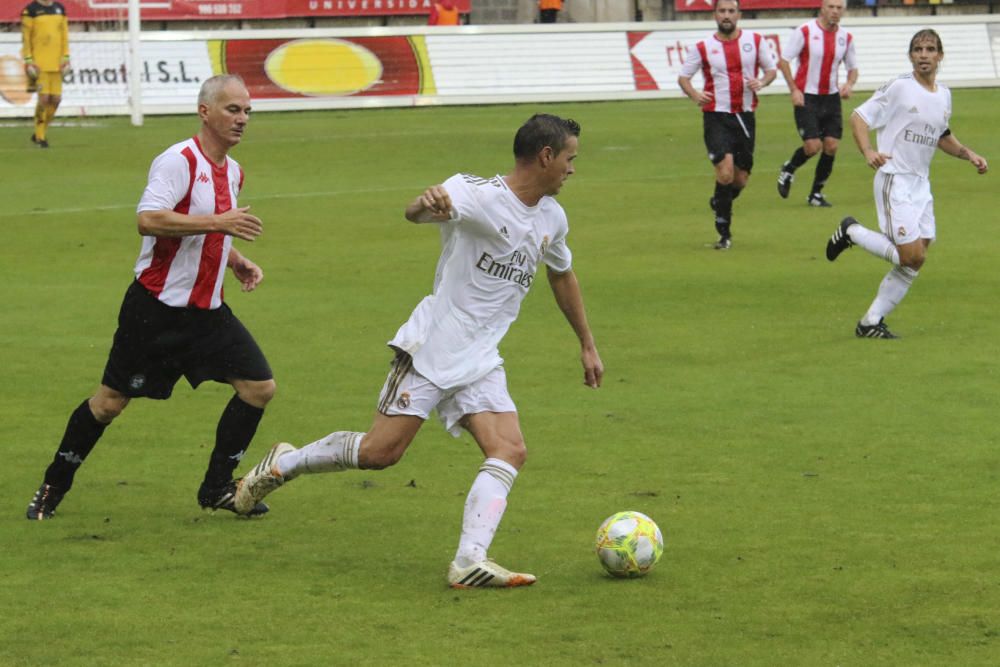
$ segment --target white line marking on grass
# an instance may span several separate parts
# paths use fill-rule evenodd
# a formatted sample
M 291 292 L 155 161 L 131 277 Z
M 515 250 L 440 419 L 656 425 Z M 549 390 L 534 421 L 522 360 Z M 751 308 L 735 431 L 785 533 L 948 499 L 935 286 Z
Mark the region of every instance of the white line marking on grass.
M 241 201 L 242 205 L 251 205 L 255 202 L 266 200 L 275 200 L 332 197 L 361 194 L 399 192 L 420 194 L 427 186 L 426 184 L 417 186 L 403 186 L 364 188 L 293 193 L 279 193 L 248 196 L 245 203 Z M 112 211 L 134 209 L 136 203 L 128 203 L 52 209 L 36 209 L 25 211 L 7 210 L 0 212 L 0 219 L 24 216 L 36 216 L 59 215 L 88 212 Z M 660 182 L 679 179 L 678 176 L 656 176 L 619 179 L 582 179 L 573 181 L 581 185 L 648 182 Z

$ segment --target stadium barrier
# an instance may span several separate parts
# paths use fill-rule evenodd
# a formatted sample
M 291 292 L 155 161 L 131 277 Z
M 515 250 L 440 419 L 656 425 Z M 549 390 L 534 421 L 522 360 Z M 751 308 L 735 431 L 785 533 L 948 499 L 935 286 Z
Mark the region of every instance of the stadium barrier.
M 142 106 L 146 114 L 190 113 L 201 81 L 216 73 L 236 73 L 246 80 L 257 110 L 288 110 L 502 103 L 643 99 L 681 96 L 676 80 L 686 49 L 715 29 L 711 21 L 655 23 L 379 28 L 241 31 L 143 32 L 141 48 Z M 873 90 L 895 75 L 911 70 L 907 55 L 909 38 L 920 28 L 932 26 L 941 34 L 946 52 L 939 79 L 952 87 L 990 87 L 1000 85 L 1000 16 L 979 16 L 864 18 L 844 22 L 855 38 L 860 70 L 858 90 Z M 129 113 L 125 44 L 121 35 L 97 32 L 71 34 L 71 70 L 65 75 L 62 114 L 105 115 Z M 25 89 L 18 34 L 0 34 L 0 117 L 31 117 L 35 102 Z M 799 19 L 743 20 L 742 27 L 763 33 L 777 53 Z M 780 77 L 767 94 L 788 92 Z

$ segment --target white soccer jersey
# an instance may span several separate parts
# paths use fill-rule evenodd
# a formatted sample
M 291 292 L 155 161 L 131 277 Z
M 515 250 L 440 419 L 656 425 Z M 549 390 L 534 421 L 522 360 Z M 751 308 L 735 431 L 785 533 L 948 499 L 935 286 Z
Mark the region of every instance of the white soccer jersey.
M 688 79 L 700 70 L 703 74 L 705 92 L 713 95 L 713 101 L 702 107 L 703 111 L 732 113 L 752 111 L 757 107 L 757 96 L 745 83 L 757 77 L 759 70 L 770 71 L 776 69 L 776 62 L 773 52 L 759 33 L 741 30 L 736 39 L 722 41 L 714 34 L 707 39 L 697 42 L 694 48 L 689 48 L 680 74 Z
M 798 57 L 799 61 L 795 76 L 795 86 L 805 93 L 817 95 L 839 94 L 839 66 L 842 61 L 847 70 L 857 69 L 857 62 L 853 38 L 851 34 L 838 26 L 832 31 L 823 29 L 817 20 L 813 20 L 796 28 L 785 43 L 782 56 L 789 63 Z
M 926 89 L 909 73 L 892 80 L 877 91 L 873 96 L 854 110 L 871 128 L 876 130 L 877 151 L 892 157 L 879 169 L 885 173 L 898 174 L 911 173 L 928 179 L 930 163 L 937 149 L 938 140 L 948 131 L 952 106 L 950 89 L 939 83 L 933 92 Z
M 465 174 L 455 174 L 443 184 L 453 203 L 452 219 L 440 227 L 442 252 L 436 268 L 433 293 L 422 300 L 388 345 L 410 353 L 416 370 L 440 388 L 449 389 L 473 383 L 503 363 L 498 350 L 499 343 L 518 314 L 521 303 L 534 280 L 540 261 L 559 273 L 571 269 L 572 255 L 566 243 L 568 228 L 565 212 L 554 198 L 545 195 L 536 206 L 528 207 L 509 189 L 500 175 L 487 179 Z
M 223 303 L 222 283 L 233 238 L 220 232 L 179 237 L 143 237 L 141 250 L 135 266 L 135 274 L 140 283 L 160 300 L 170 306 L 215 309 Z M 149 172 L 148 182 L 136 211 L 171 210 L 188 215 L 209 215 L 222 213 L 236 207 L 238 194 L 242 187 L 244 175 L 238 163 L 227 157 L 225 166 L 216 166 L 202 152 L 197 137 L 173 145 L 154 159 Z

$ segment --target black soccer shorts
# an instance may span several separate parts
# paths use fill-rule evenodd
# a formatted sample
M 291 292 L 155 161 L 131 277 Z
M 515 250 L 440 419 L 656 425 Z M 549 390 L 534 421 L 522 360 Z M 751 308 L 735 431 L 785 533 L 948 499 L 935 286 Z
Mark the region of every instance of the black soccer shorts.
M 717 164 L 723 160 L 727 154 L 733 155 L 734 166 L 749 173 L 753 166 L 753 155 L 755 143 L 755 116 L 753 112 L 732 113 L 718 112 L 703 112 L 704 140 L 708 155 L 713 164 Z
M 815 139 L 829 137 L 838 139 L 842 137 L 843 128 L 841 99 L 839 93 L 827 95 L 821 95 L 805 94 L 805 107 L 793 107 L 796 126 L 802 139 Z
M 270 366 L 253 337 L 226 304 L 215 310 L 171 307 L 159 301 L 136 280 L 127 290 L 119 313 L 117 329 L 102 380 L 103 384 L 129 397 L 169 398 L 176 383 L 183 374 L 194 388 L 206 379 L 226 383 L 236 379 L 262 381 L 274 378 Z

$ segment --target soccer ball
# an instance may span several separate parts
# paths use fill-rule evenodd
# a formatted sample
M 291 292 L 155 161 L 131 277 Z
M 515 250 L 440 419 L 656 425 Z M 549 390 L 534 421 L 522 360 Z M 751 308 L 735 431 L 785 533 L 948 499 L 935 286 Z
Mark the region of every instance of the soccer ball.
M 602 523 L 596 534 L 596 550 L 599 560 L 607 572 L 616 577 L 627 578 L 641 577 L 648 573 L 658 561 L 663 551 L 663 538 L 660 530 L 654 521 L 646 515 L 636 511 L 622 511 L 611 516 Z

